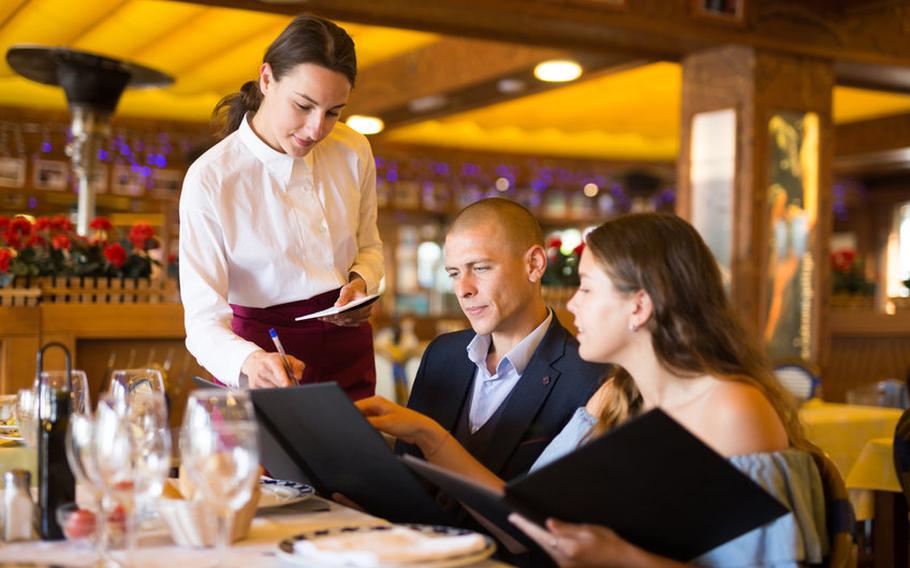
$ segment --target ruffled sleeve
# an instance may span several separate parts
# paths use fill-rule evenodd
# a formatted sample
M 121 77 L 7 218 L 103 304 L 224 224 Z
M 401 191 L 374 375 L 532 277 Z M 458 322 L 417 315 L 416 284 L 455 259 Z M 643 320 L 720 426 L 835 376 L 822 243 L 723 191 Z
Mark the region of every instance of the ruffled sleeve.
M 743 455 L 730 458 L 730 462 L 788 508 L 791 512 L 762 527 L 754 530 L 710 551 L 693 562 L 701 566 L 746 567 L 762 566 L 787 567 L 821 562 L 829 547 L 825 516 L 825 502 L 822 481 L 812 456 L 804 451 L 789 449 L 784 451 Z

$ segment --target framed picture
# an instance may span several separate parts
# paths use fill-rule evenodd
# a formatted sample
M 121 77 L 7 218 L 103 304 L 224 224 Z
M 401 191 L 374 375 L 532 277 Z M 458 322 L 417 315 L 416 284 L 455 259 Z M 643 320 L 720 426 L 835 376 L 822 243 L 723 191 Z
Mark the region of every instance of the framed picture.
M 4 157 L 0 159 L 0 187 L 22 188 L 25 184 L 26 174 L 26 162 L 24 158 L 18 158 Z
M 709 20 L 715 22 L 739 26 L 744 24 L 745 20 L 745 6 L 746 0 L 691 0 L 691 14 L 697 18 Z
M 183 170 L 169 169 L 164 170 L 154 170 L 152 174 L 152 188 L 151 192 L 154 196 L 163 197 L 178 197 L 181 189 L 184 176 Z
M 397 208 L 412 209 L 418 209 L 420 206 L 420 184 L 416 181 L 399 181 L 394 184 L 394 203 Z
M 448 184 L 439 182 L 427 182 L 423 184 L 422 200 L 424 209 L 431 211 L 442 212 L 446 211 L 450 208 L 451 198 Z
M 70 170 L 70 165 L 67 161 L 35 159 L 33 163 L 34 167 L 33 176 L 33 184 L 36 189 L 59 191 L 65 191 L 68 185 Z
M 118 164 L 113 167 L 111 183 L 111 190 L 113 194 L 131 196 L 137 196 L 144 194 L 144 181 L 139 173 L 134 171 L 130 165 Z
M 95 194 L 100 194 L 107 193 L 109 188 L 109 177 L 110 169 L 108 165 L 104 164 L 96 164 L 90 175 L 89 184 Z

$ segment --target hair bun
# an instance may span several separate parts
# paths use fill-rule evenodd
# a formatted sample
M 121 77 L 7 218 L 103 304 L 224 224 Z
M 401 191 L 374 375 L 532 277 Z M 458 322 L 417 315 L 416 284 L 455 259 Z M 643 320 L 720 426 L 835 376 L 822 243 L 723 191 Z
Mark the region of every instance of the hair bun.
M 240 89 L 243 105 L 248 110 L 257 110 L 262 100 L 262 95 L 257 81 L 249 81 L 244 83 Z

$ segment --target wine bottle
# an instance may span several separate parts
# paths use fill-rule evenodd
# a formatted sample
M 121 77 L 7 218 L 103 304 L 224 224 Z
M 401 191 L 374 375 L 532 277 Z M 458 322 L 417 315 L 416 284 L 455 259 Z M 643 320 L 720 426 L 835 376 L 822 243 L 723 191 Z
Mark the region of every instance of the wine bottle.
M 57 347 L 63 350 L 66 363 L 66 383 L 61 386 L 49 384 L 43 385 L 39 381 L 38 442 L 37 446 L 38 460 L 38 502 L 39 506 L 38 531 L 42 540 L 61 540 L 65 537 L 55 515 L 59 506 L 75 501 L 75 479 L 66 456 L 65 443 L 72 407 L 71 361 L 69 351 L 61 343 L 49 343 L 38 351 L 38 377 L 40 378 L 43 366 L 43 354 L 49 347 Z

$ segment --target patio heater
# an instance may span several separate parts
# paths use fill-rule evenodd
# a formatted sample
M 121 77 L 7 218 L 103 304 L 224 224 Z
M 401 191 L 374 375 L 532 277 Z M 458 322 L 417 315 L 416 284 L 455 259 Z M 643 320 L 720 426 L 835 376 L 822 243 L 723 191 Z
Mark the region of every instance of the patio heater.
M 110 119 L 125 87 L 161 87 L 174 83 L 172 77 L 159 71 L 137 64 L 68 48 L 27 45 L 17 45 L 8 49 L 6 59 L 11 68 L 28 79 L 44 84 L 61 86 L 64 90 L 71 113 L 72 142 L 67 148 L 76 177 L 78 190 L 77 231 L 80 235 L 88 234 L 88 224 L 95 215 L 95 196 L 90 181 L 98 163 L 98 152 L 104 140 L 110 136 Z

